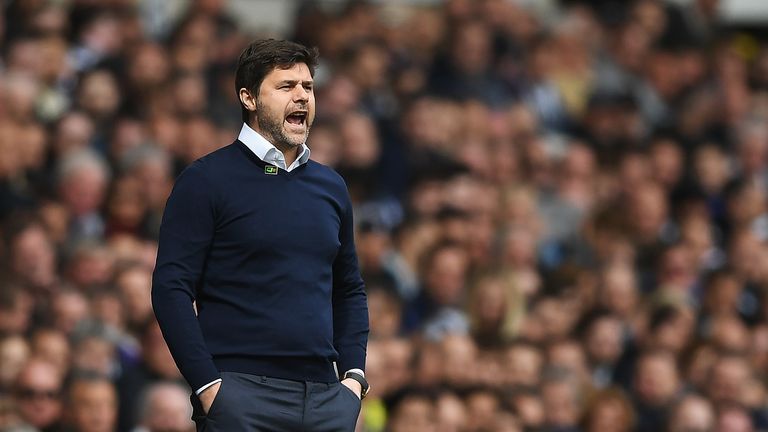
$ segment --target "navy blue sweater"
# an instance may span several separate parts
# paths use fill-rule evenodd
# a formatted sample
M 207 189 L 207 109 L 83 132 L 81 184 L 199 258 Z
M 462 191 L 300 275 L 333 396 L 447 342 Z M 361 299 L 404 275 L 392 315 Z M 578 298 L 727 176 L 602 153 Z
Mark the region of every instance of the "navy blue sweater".
M 363 282 L 360 276 L 353 237 L 352 209 L 345 183 L 333 170 L 311 160 L 290 172 L 279 170 L 276 175 L 269 174 L 265 164 L 242 143 L 237 141 L 194 162 L 179 176 L 167 203 L 161 226 L 157 262 L 153 277 L 152 302 L 161 329 L 180 371 L 194 390 L 220 377 L 220 371 L 242 372 L 288 379 L 327 382 L 338 380 L 331 363 L 336 361 L 340 372 L 355 368 L 364 369 L 368 329 L 368 312 Z M 192 306 L 196 300 L 197 316 Z

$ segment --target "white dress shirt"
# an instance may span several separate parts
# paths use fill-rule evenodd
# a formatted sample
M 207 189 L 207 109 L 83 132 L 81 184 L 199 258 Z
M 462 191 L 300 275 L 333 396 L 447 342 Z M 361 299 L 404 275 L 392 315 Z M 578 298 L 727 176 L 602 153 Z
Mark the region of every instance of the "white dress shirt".
M 248 125 L 244 123 L 237 139 L 242 142 L 258 157 L 263 161 L 267 163 L 289 172 L 307 162 L 310 157 L 310 149 L 303 143 L 295 161 L 288 168 L 286 165 L 284 153 L 278 149 L 257 132 Z

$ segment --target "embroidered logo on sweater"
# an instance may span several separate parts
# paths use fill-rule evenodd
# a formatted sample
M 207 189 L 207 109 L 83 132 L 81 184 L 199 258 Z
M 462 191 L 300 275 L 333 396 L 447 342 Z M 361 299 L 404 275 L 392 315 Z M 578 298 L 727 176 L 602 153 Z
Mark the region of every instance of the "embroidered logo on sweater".
M 277 175 L 278 173 L 278 167 L 276 167 L 272 165 L 266 165 L 264 168 L 264 173 L 270 175 Z

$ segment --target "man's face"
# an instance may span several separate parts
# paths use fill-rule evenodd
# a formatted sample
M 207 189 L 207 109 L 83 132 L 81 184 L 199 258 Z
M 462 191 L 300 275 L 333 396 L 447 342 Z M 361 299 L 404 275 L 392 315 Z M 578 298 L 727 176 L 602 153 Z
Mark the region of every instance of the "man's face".
M 506 356 L 507 380 L 510 385 L 533 386 L 538 384 L 540 376 L 542 364 L 541 353 L 534 348 L 525 346 L 518 346 L 508 349 Z
M 458 302 L 464 288 L 466 280 L 467 258 L 463 251 L 458 249 L 445 249 L 436 253 L 426 276 L 426 282 L 431 294 L 435 301 L 442 305 L 451 305 Z
M 678 384 L 678 377 L 673 358 L 666 356 L 650 356 L 640 360 L 637 369 L 635 379 L 635 389 L 638 395 L 645 403 L 657 406 L 667 403 L 674 395 L 677 390 Z
M 545 384 L 542 389 L 542 399 L 546 418 L 546 422 L 555 427 L 560 426 L 566 429 L 577 424 L 579 415 L 579 410 L 576 397 L 574 393 L 573 387 L 569 382 L 562 381 Z
M 287 69 L 276 68 L 266 76 L 262 83 L 257 96 L 255 125 L 251 125 L 258 132 L 279 149 L 283 151 L 299 146 L 305 143 L 315 115 L 315 100 L 313 90 L 313 81 L 308 66 L 303 63 L 298 63 Z
M 57 372 L 52 365 L 38 361 L 28 365 L 19 375 L 16 385 L 16 401 L 22 418 L 34 427 L 41 428 L 47 427 L 59 420 L 62 406 L 60 393 L 61 389 L 61 381 Z
M 709 396 L 715 403 L 722 402 L 730 402 L 737 403 L 741 401 L 744 390 L 750 378 L 750 372 L 747 364 L 742 358 L 725 358 L 718 361 L 712 368 L 709 386 Z
M 188 396 L 182 389 L 172 387 L 165 385 L 150 394 L 150 408 L 141 424 L 148 430 L 154 432 L 185 432 L 195 430 L 195 425 L 190 419 L 192 412 Z
M 84 432 L 105 432 L 113 430 L 117 414 L 117 403 L 115 391 L 109 382 L 103 381 L 99 382 L 77 382 L 70 391 L 71 406 L 69 412 L 72 422 L 77 430 Z
M 621 321 L 611 317 L 607 317 L 599 320 L 590 327 L 587 337 L 587 343 L 586 348 L 592 360 L 598 363 L 607 363 L 611 364 L 617 361 L 622 352 L 622 328 Z
M 56 277 L 56 255 L 50 239 L 42 226 L 32 226 L 19 235 L 15 240 L 12 246 L 12 267 L 14 271 L 24 282 L 36 287 L 45 287 L 50 285 Z

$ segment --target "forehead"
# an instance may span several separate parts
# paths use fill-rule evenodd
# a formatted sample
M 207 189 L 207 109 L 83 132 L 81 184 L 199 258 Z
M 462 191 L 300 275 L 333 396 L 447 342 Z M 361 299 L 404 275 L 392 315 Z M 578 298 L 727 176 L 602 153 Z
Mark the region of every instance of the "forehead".
M 312 81 L 312 77 L 308 66 L 304 63 L 297 63 L 286 69 L 279 67 L 275 68 L 271 72 L 267 74 L 264 80 L 266 82 L 293 81 Z
M 80 397 L 88 396 L 92 397 L 96 396 L 100 400 L 106 399 L 111 401 L 114 397 L 114 389 L 110 383 L 105 381 L 97 381 L 91 382 L 83 381 L 75 382 L 75 383 L 70 391 L 73 395 Z
M 51 365 L 40 363 L 34 363 L 28 366 L 19 376 L 19 382 L 23 383 L 26 385 L 32 384 L 33 385 L 58 384 L 58 379 L 56 370 Z

